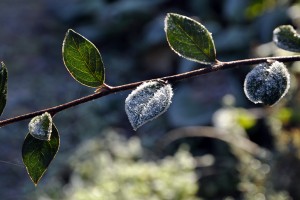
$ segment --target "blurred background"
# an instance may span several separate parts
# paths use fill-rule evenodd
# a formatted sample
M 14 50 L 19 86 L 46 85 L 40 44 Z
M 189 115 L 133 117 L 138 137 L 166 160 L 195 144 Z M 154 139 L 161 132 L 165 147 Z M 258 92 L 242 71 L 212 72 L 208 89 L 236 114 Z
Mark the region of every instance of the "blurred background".
M 61 147 L 56 157 L 37 187 L 32 184 L 22 163 L 21 152 L 22 144 L 27 132 L 27 120 L 1 128 L 0 139 L 0 197 L 5 200 L 26 199 L 48 200 L 52 199 L 155 200 L 194 200 L 198 199 L 227 200 L 243 199 L 250 200 L 275 200 L 300 199 L 300 107 L 299 100 L 300 63 L 287 63 L 292 77 L 291 88 L 286 97 L 272 108 L 253 104 L 247 100 L 243 92 L 243 81 L 251 66 L 243 66 L 239 68 L 206 75 L 181 82 L 173 86 L 175 95 L 168 111 L 157 119 L 146 124 L 134 133 L 124 111 L 124 101 L 130 91 L 111 95 L 59 113 L 54 119 L 61 136 Z M 117 85 L 175 74 L 203 67 L 199 64 L 185 60 L 177 56 L 168 46 L 164 31 L 164 18 L 169 11 L 191 17 L 201 22 L 212 33 L 217 51 L 217 58 L 222 61 L 234 60 L 255 57 L 289 55 L 290 53 L 276 48 L 271 42 L 273 29 L 279 25 L 290 24 L 300 28 L 300 1 L 284 0 L 185 0 L 48 0 L 34 1 L 0 0 L 0 59 L 6 63 L 9 72 L 8 101 L 2 119 L 53 106 L 93 93 L 93 89 L 82 86 L 69 75 L 63 64 L 61 53 L 62 42 L 67 29 L 71 28 L 88 38 L 99 48 L 106 68 L 106 82 L 110 85 Z

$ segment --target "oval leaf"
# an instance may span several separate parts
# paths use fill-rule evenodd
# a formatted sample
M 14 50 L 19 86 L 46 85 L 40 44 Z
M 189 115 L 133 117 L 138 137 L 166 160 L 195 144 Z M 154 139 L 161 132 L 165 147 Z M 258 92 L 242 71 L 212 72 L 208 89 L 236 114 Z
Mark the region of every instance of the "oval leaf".
M 51 115 L 47 112 L 39 116 L 34 117 L 30 122 L 28 126 L 29 128 L 29 133 L 34 137 L 41 140 L 45 140 L 50 141 L 50 139 L 52 131 L 52 119 Z
M 52 126 L 52 132 L 50 141 L 41 140 L 37 139 L 30 134 L 28 133 L 24 141 L 22 149 L 22 154 L 23 162 L 31 179 L 36 186 L 47 169 L 49 165 L 54 158 L 59 148 L 60 140 L 59 134 L 54 124 Z
M 187 59 L 197 62 L 205 64 L 211 64 L 216 62 L 216 55 L 214 43 L 211 34 L 203 25 L 196 21 L 188 17 L 172 13 L 169 13 L 165 20 L 165 30 L 168 42 L 172 50 L 181 56 L 185 57 Z
M 278 47 L 283 49 L 286 50 L 294 52 L 300 52 L 300 36 L 291 25 L 284 25 L 277 27 L 273 32 L 273 40 L 274 42 Z
M 7 80 L 8 78 L 7 69 L 4 63 L 2 62 L 1 61 L 0 78 L 0 115 L 2 114 L 6 104 L 7 96 Z
M 149 81 L 145 82 L 139 86 L 126 98 L 125 103 L 125 110 L 127 114 L 129 120 L 134 130 L 138 128 L 149 121 L 154 119 L 165 112 L 168 108 L 170 106 L 173 93 L 171 85 L 166 83 L 162 81 Z
M 266 105 L 273 105 L 276 103 L 287 93 L 290 86 L 290 76 L 288 71 L 283 63 L 277 61 L 273 61 L 270 63 L 263 63 L 258 65 L 251 71 L 247 75 L 245 79 L 244 86 L 244 91 L 246 95 L 249 100 L 255 103 L 262 103 Z
M 93 43 L 92 43 L 87 39 L 81 35 L 70 29 L 69 29 L 64 39 L 62 51 L 64 63 L 69 72 L 74 78 L 76 80 L 82 84 L 91 87 L 97 87 L 101 86 L 104 82 L 104 67 L 101 56 L 98 50 Z

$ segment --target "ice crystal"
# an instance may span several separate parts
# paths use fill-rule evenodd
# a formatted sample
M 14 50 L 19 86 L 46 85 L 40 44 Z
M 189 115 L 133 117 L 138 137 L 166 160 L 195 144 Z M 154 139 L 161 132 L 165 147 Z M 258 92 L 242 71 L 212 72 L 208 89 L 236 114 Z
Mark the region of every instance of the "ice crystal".
M 263 63 L 258 65 L 251 71 L 247 75 L 245 79 L 244 86 L 244 91 L 246 95 L 249 100 L 255 103 L 262 103 L 268 105 L 273 105 L 279 101 L 287 92 L 290 86 L 290 76 L 288 71 L 283 63 L 276 61 L 270 61 L 270 63 Z
M 166 83 L 163 81 L 149 81 L 145 82 L 139 86 L 126 98 L 125 103 L 125 110 L 127 114 L 129 120 L 134 130 L 135 130 L 144 124 L 154 119 L 165 112 L 168 108 L 170 106 L 173 93 L 171 85 Z
M 50 114 L 46 112 L 45 113 L 39 116 L 34 117 L 30 122 L 29 125 L 29 131 L 32 136 L 36 138 L 41 140 L 45 140 L 49 141 L 51 136 L 52 130 L 52 118 Z

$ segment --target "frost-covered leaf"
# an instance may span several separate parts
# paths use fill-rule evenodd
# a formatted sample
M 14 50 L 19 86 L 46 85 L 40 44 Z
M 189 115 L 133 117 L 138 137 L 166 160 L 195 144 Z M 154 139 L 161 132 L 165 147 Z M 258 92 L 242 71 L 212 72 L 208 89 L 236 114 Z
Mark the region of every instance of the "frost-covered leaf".
M 30 122 L 28 126 L 29 130 L 29 133 L 34 137 L 41 140 L 45 140 L 49 141 L 51 136 L 52 130 L 52 118 L 50 114 L 46 112 L 45 113 L 39 116 L 34 117 Z
M 165 30 L 168 42 L 173 51 L 187 59 L 197 62 L 207 64 L 211 64 L 216 62 L 216 53 L 214 43 L 211 34 L 203 25 L 196 21 L 188 17 L 172 13 L 169 13 L 165 20 Z
M 2 114 L 6 104 L 7 96 L 7 79 L 8 81 L 7 69 L 4 63 L 2 62 L 1 61 L 0 78 L 0 115 Z
M 246 95 L 249 100 L 255 103 L 262 103 L 268 105 L 272 105 L 276 103 L 287 93 L 290 86 L 290 76 L 288 71 L 283 63 L 276 61 L 271 61 L 271 63 L 263 63 L 258 65 L 251 71 L 247 75 L 245 79 L 244 86 L 244 91 Z
M 273 32 L 273 40 L 274 42 L 278 47 L 283 49 L 286 50 L 294 52 L 300 52 L 300 36 L 296 31 L 291 25 L 284 25 L 277 27 Z
M 23 162 L 31 179 L 36 186 L 47 169 L 49 165 L 54 158 L 59 148 L 60 140 L 59 134 L 54 124 L 52 124 L 52 132 L 51 136 L 50 141 L 41 140 L 37 139 L 30 134 L 28 133 L 24 141 L 22 149 L 22 154 Z
M 170 106 L 173 93 L 171 85 L 162 81 L 149 81 L 145 82 L 139 86 L 126 98 L 125 103 L 125 110 L 127 114 L 129 120 L 134 130 L 138 128 L 149 121 L 154 119 L 165 112 L 168 108 Z
M 101 86 L 104 82 L 104 65 L 100 53 L 93 43 L 78 33 L 70 29 L 69 29 L 65 37 L 62 50 L 63 58 L 64 63 L 69 72 L 73 77 L 76 80 L 82 84 L 91 87 L 97 87 Z

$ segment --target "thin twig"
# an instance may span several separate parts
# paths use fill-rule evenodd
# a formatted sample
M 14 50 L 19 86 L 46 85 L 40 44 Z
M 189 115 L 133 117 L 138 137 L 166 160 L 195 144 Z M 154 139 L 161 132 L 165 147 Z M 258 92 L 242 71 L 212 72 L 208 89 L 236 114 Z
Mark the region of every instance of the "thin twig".
M 20 121 L 33 118 L 34 117 L 42 114 L 46 112 L 50 113 L 53 116 L 58 113 L 69 108 L 79 105 L 83 103 L 91 101 L 102 97 L 111 94 L 136 88 L 139 85 L 144 82 L 145 81 L 136 82 L 118 86 L 109 86 L 105 84 L 98 92 L 75 100 L 53 107 L 44 109 L 30 113 L 29 113 L 11 118 L 0 121 L 0 127 Z M 257 58 L 241 60 L 226 62 L 221 62 L 219 61 L 212 65 L 208 65 L 207 67 L 179 74 L 153 79 L 152 80 L 161 79 L 172 83 L 186 79 L 195 77 L 201 75 L 210 73 L 216 71 L 234 68 L 240 66 L 258 64 L 258 63 L 267 62 L 267 60 L 275 60 L 283 62 L 287 62 L 300 61 L 300 56 L 299 55 L 295 56 L 271 57 Z M 145 80 L 146 81 L 150 80 Z

